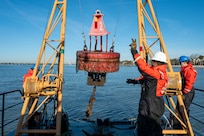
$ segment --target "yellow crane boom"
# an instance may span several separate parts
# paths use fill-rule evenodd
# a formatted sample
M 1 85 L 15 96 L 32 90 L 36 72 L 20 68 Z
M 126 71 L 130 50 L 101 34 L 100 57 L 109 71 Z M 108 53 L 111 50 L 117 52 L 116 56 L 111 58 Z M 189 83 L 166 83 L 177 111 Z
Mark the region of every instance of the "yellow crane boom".
M 32 76 L 26 78 L 24 85 L 24 103 L 22 108 L 20 117 L 19 121 L 15 135 L 18 136 L 24 133 L 33 133 L 37 134 L 41 133 L 54 134 L 57 136 L 61 136 L 61 131 L 62 109 L 62 86 L 64 78 L 64 55 L 65 37 L 66 15 L 66 0 L 54 0 L 53 6 L 44 35 L 41 46 L 37 61 L 36 60 L 34 71 Z M 55 106 L 56 126 L 51 129 L 30 129 L 27 127 L 30 119 L 34 116 L 37 111 L 47 104 L 49 99 L 55 99 Z

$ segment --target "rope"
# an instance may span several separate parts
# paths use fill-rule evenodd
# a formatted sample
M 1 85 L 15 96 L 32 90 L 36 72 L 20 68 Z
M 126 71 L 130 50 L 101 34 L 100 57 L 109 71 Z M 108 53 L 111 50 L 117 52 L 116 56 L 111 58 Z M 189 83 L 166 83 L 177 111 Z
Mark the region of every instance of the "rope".
M 152 7 L 153 5 L 155 15 L 157 18 L 158 25 L 160 26 L 159 21 L 159 17 L 157 13 L 157 9 L 156 2 L 154 0 L 150 0 L 152 1 Z
M 204 92 L 204 90 L 203 89 L 193 88 L 198 91 Z
M 204 106 L 201 105 L 193 102 L 191 103 L 199 107 L 204 109 Z M 204 90 L 203 89 L 193 88 L 197 91 L 204 92 Z
M 116 33 L 118 28 L 119 16 L 120 18 L 121 5 L 120 3 L 119 10 L 119 12 L 116 23 L 114 34 L 112 41 L 112 45 L 110 49 L 110 51 L 114 51 L 114 50 L 113 47 L 114 49 L 115 38 L 116 40 L 115 36 L 116 38 Z M 121 4 L 122 2 L 120 1 Z
M 86 41 L 86 39 L 84 33 L 84 27 L 83 23 L 82 22 L 82 32 L 82 33 L 84 41 L 84 50 L 87 50 Z M 81 23 L 82 21 L 83 22 L 82 19 L 82 10 L 81 1 L 79 0 L 79 5 L 80 11 L 80 15 Z
M 93 89 L 93 91 L 91 95 L 89 100 L 87 109 L 86 114 L 86 119 L 89 120 L 90 115 L 92 115 L 93 102 L 94 103 L 95 102 L 95 98 L 96 86 L 94 86 Z
M 122 8 L 119 8 L 119 13 L 117 19 L 114 33 L 113 40 L 113 44 L 114 44 L 117 30 L 118 29 L 118 25 L 120 14 L 120 9 Z
M 53 2 L 54 4 L 54 0 L 52 2 L 50 1 L 48 9 L 47 19 L 46 20 L 45 26 L 45 30 L 48 29 L 46 28 L 49 20 L 52 9 L 52 5 L 54 5 Z M 47 31 L 44 31 L 44 36 L 46 32 Z
M 80 11 L 80 15 L 81 23 L 82 21 L 82 10 L 81 1 L 79 0 L 79 5 Z M 84 27 L 83 22 L 82 25 L 82 34 L 84 34 Z
M 201 121 L 190 115 L 191 118 L 197 121 L 202 124 L 204 124 L 204 122 Z
M 204 122 L 201 121 L 190 115 L 191 118 L 197 121 L 202 124 L 204 124 Z M 199 107 L 204 109 L 204 106 L 200 105 L 196 103 L 193 102 L 191 103 Z M 204 92 L 204 90 L 203 89 L 193 88 L 197 91 Z

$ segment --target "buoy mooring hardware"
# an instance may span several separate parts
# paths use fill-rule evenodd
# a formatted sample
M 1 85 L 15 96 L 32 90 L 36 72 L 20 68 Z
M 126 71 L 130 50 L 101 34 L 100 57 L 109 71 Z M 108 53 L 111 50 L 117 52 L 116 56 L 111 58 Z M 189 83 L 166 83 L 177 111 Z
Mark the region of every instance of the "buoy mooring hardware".
M 115 72 L 119 70 L 120 54 L 121 53 L 114 52 L 113 47 L 114 46 L 111 47 L 109 51 L 108 50 L 108 34 L 110 34 L 110 32 L 106 31 L 106 29 L 103 20 L 103 15 L 100 10 L 96 10 L 96 12 L 93 16 L 93 19 L 91 27 L 89 34 L 90 40 L 90 45 L 89 50 L 86 45 L 84 45 L 84 49 L 80 51 L 77 51 L 76 55 L 77 59 L 76 66 L 77 72 L 78 70 L 87 71 L 88 73 L 87 85 L 99 86 L 103 86 L 106 80 L 106 73 L 110 73 Z M 103 50 L 103 41 L 107 42 L 106 43 L 106 48 L 104 52 Z M 93 51 L 91 48 L 92 44 L 92 40 L 93 42 L 95 42 Z M 104 36 L 106 36 L 106 40 L 102 40 Z M 100 45 L 98 50 L 97 47 L 98 44 Z M 99 40 L 99 44 L 98 42 L 98 38 Z M 94 36 L 93 40 L 92 39 Z

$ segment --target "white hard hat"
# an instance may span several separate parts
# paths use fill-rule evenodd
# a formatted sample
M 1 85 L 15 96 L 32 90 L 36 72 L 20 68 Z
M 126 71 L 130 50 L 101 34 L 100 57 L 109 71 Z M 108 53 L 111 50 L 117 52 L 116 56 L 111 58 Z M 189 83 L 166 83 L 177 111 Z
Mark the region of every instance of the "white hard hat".
M 167 63 L 166 56 L 163 52 L 158 51 L 158 53 L 157 51 L 151 59 L 152 60 L 162 62 Z

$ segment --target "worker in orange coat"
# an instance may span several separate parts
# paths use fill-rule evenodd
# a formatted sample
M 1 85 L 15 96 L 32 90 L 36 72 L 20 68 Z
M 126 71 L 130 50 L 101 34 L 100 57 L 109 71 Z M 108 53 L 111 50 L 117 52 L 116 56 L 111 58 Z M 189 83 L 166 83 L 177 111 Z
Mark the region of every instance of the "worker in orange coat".
M 166 89 L 166 87 L 168 79 L 166 69 L 166 56 L 163 52 L 159 52 L 155 53 L 153 57 L 151 58 L 152 64 L 152 66 L 148 65 L 141 57 L 138 53 L 136 49 L 131 48 L 131 52 L 135 61 L 136 66 L 137 65 L 140 72 L 142 76 L 143 77 L 136 80 L 137 79 L 127 79 L 126 83 L 140 83 L 142 88 L 141 91 L 141 97 L 139 103 L 139 112 L 137 121 L 138 125 L 137 130 L 138 136 L 162 136 L 161 119 L 161 118 L 164 113 L 164 102 L 163 95 Z
M 27 77 L 31 77 L 33 73 L 33 70 L 35 66 L 34 64 L 23 77 L 23 87 L 24 89 L 24 84 Z
M 186 56 L 181 56 L 179 59 L 179 61 L 181 66 L 180 75 L 181 73 L 182 83 L 182 88 L 184 105 L 185 105 L 188 115 L 190 111 L 190 110 L 189 107 L 190 109 L 190 104 L 192 103 L 195 93 L 194 86 L 195 80 L 196 82 L 197 71 L 193 68 L 192 63 L 191 63 L 189 58 Z
M 192 62 L 191 64 L 190 59 L 186 56 L 180 56 L 179 61 L 181 66 L 180 73 L 182 81 L 182 87 L 183 99 L 184 105 L 186 109 L 188 116 L 190 112 L 190 106 L 193 100 L 195 94 L 194 85 L 194 84 L 196 80 L 197 72 L 193 67 Z M 178 120 L 174 117 L 172 115 L 173 124 L 173 128 L 176 129 L 181 129 L 182 127 Z M 178 111 L 180 117 L 182 117 L 182 113 L 179 107 L 179 103 L 177 101 L 177 107 L 176 107 Z
M 190 110 L 190 106 L 194 98 L 195 92 L 194 88 L 194 84 L 196 80 L 197 72 L 193 67 L 192 63 L 191 63 L 189 58 L 186 56 L 180 56 L 179 60 L 181 67 L 180 72 L 182 80 L 182 86 L 183 100 L 186 110 L 189 116 Z M 178 109 L 178 105 L 177 103 L 177 108 L 179 111 L 180 113 L 179 107 Z M 176 121 L 174 126 L 178 125 L 176 124 L 177 122 Z

